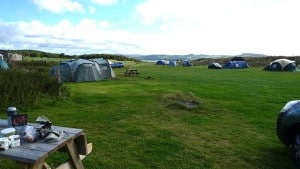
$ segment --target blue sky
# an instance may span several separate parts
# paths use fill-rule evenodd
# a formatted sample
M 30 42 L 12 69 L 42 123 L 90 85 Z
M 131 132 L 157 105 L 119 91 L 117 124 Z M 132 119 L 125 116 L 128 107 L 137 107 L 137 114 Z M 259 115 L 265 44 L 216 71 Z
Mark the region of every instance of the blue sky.
M 300 48 L 298 44 L 300 39 L 300 25 L 298 17 L 300 16 L 300 0 L 294 0 L 167 0 L 0 0 L 0 49 L 31 49 L 57 53 L 74 54 L 102 53 L 119 54 L 205 54 L 236 55 L 250 52 L 271 55 L 300 55 Z

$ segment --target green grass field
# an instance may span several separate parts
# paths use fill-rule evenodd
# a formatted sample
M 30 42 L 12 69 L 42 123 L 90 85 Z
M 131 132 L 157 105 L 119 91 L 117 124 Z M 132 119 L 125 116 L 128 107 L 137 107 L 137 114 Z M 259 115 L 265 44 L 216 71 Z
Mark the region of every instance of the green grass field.
M 114 69 L 117 76 L 116 79 L 96 82 L 76 83 L 66 83 L 71 92 L 71 97 L 52 106 L 46 106 L 36 109 L 28 110 L 29 121 L 34 122 L 38 115 L 46 115 L 55 125 L 79 128 L 83 128 L 87 134 L 88 142 L 93 143 L 93 152 L 82 161 L 86 169 L 115 169 L 164 168 L 226 169 L 295 169 L 289 149 L 282 144 L 278 139 L 275 131 L 277 114 L 287 101 L 299 99 L 300 87 L 300 73 L 278 72 L 270 72 L 262 71 L 262 68 L 254 68 L 235 70 L 224 69 L 220 70 L 211 70 L 204 66 L 182 67 L 157 66 L 152 63 L 133 63 L 129 66 L 137 69 L 141 74 L 137 77 L 124 77 L 124 72 L 128 67 L 120 69 Z M 200 102 L 199 108 L 188 109 L 169 103 L 174 103 L 175 98 L 182 99 L 191 95 L 195 96 Z M 51 166 L 55 166 L 63 161 L 65 156 L 63 153 L 56 153 L 48 158 L 48 162 Z M 16 168 L 13 162 L 0 159 L 0 168 Z M 5 112 L 0 117 L 5 118 Z

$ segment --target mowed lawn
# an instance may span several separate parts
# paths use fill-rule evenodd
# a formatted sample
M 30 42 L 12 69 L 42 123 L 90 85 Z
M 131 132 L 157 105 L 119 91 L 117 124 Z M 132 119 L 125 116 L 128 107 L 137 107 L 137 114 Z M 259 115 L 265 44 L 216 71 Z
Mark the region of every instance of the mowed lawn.
M 267 72 L 259 68 L 253 68 L 234 70 L 225 69 L 219 70 L 211 70 L 204 66 L 185 67 L 181 66 L 174 67 L 153 65 L 155 63 L 133 63 L 122 69 L 115 69 L 116 79 L 96 82 L 76 83 L 66 83 L 71 92 L 71 97 L 54 105 L 45 106 L 27 111 L 30 122 L 34 122 L 37 116 L 44 115 L 48 117 L 54 125 L 64 126 L 84 129 L 87 134 L 88 142 L 93 143 L 93 152 L 82 161 L 86 169 L 127 169 L 160 168 L 231 169 L 295 169 L 289 149 L 282 144 L 278 139 L 275 131 L 277 114 L 287 101 L 300 99 L 300 73 L 282 72 Z M 166 96 L 188 95 L 192 94 L 200 100 L 200 107 L 193 109 L 186 109 L 174 106 L 170 106 Z M 55 153 L 47 159 L 49 164 L 55 166 L 64 161 L 66 157 L 64 153 Z M 124 73 L 128 66 L 137 69 L 141 74 L 137 77 L 125 77 Z M 11 168 L 15 167 L 13 162 L 1 159 L 0 168 Z

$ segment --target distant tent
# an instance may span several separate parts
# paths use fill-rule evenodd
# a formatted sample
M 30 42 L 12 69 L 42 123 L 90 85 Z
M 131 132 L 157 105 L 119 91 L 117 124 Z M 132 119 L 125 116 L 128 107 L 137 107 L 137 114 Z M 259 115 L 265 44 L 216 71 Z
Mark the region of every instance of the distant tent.
M 238 69 L 245 68 L 249 68 L 249 66 L 246 61 L 227 61 L 223 66 L 223 68 L 228 69 Z
M 272 62 L 263 69 L 263 70 L 274 71 L 289 71 L 293 72 L 295 71 L 299 71 L 298 67 L 297 66 L 295 61 L 292 61 L 288 59 L 278 59 Z
M 223 66 L 216 62 L 212 62 L 208 64 L 208 68 L 211 69 L 221 69 L 222 67 Z
M 9 67 L 8 65 L 4 59 L 3 55 L 1 53 L 0 56 L 0 69 L 6 70 L 10 68 Z
M 171 66 L 177 66 L 177 62 L 172 60 L 170 60 L 168 65 Z
M 190 61 L 186 60 L 185 60 L 182 62 L 183 66 L 192 66 L 193 65 Z
M 166 65 L 166 61 L 164 60 L 158 60 L 156 63 L 156 65 Z
M 83 59 L 79 59 L 77 60 L 62 61 L 59 65 L 51 67 L 50 70 L 51 75 L 55 77 L 60 77 L 61 82 L 77 82 L 94 81 L 98 81 L 107 78 L 115 77 L 114 73 L 111 69 L 109 65 L 104 66 L 98 63 L 102 63 L 100 58 L 97 62 L 96 59 L 91 61 Z

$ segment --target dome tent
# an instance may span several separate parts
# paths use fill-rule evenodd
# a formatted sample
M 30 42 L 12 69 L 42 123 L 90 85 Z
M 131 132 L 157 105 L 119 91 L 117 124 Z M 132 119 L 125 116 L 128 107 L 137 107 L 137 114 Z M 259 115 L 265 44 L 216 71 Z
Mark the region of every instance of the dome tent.
M 291 71 L 289 72 L 299 71 L 299 68 L 297 66 L 295 61 L 292 61 L 288 59 L 278 59 L 272 62 L 263 69 L 263 70 L 274 71 Z
M 156 63 L 156 65 L 166 65 L 168 63 L 164 60 L 158 60 Z
M 171 66 L 177 66 L 177 62 L 173 60 L 170 60 L 168 65 Z
M 190 61 L 186 60 L 185 59 L 182 63 L 183 66 L 193 66 L 193 65 Z
M 212 62 L 208 64 L 208 69 L 221 69 L 222 67 L 223 66 L 216 62 Z

